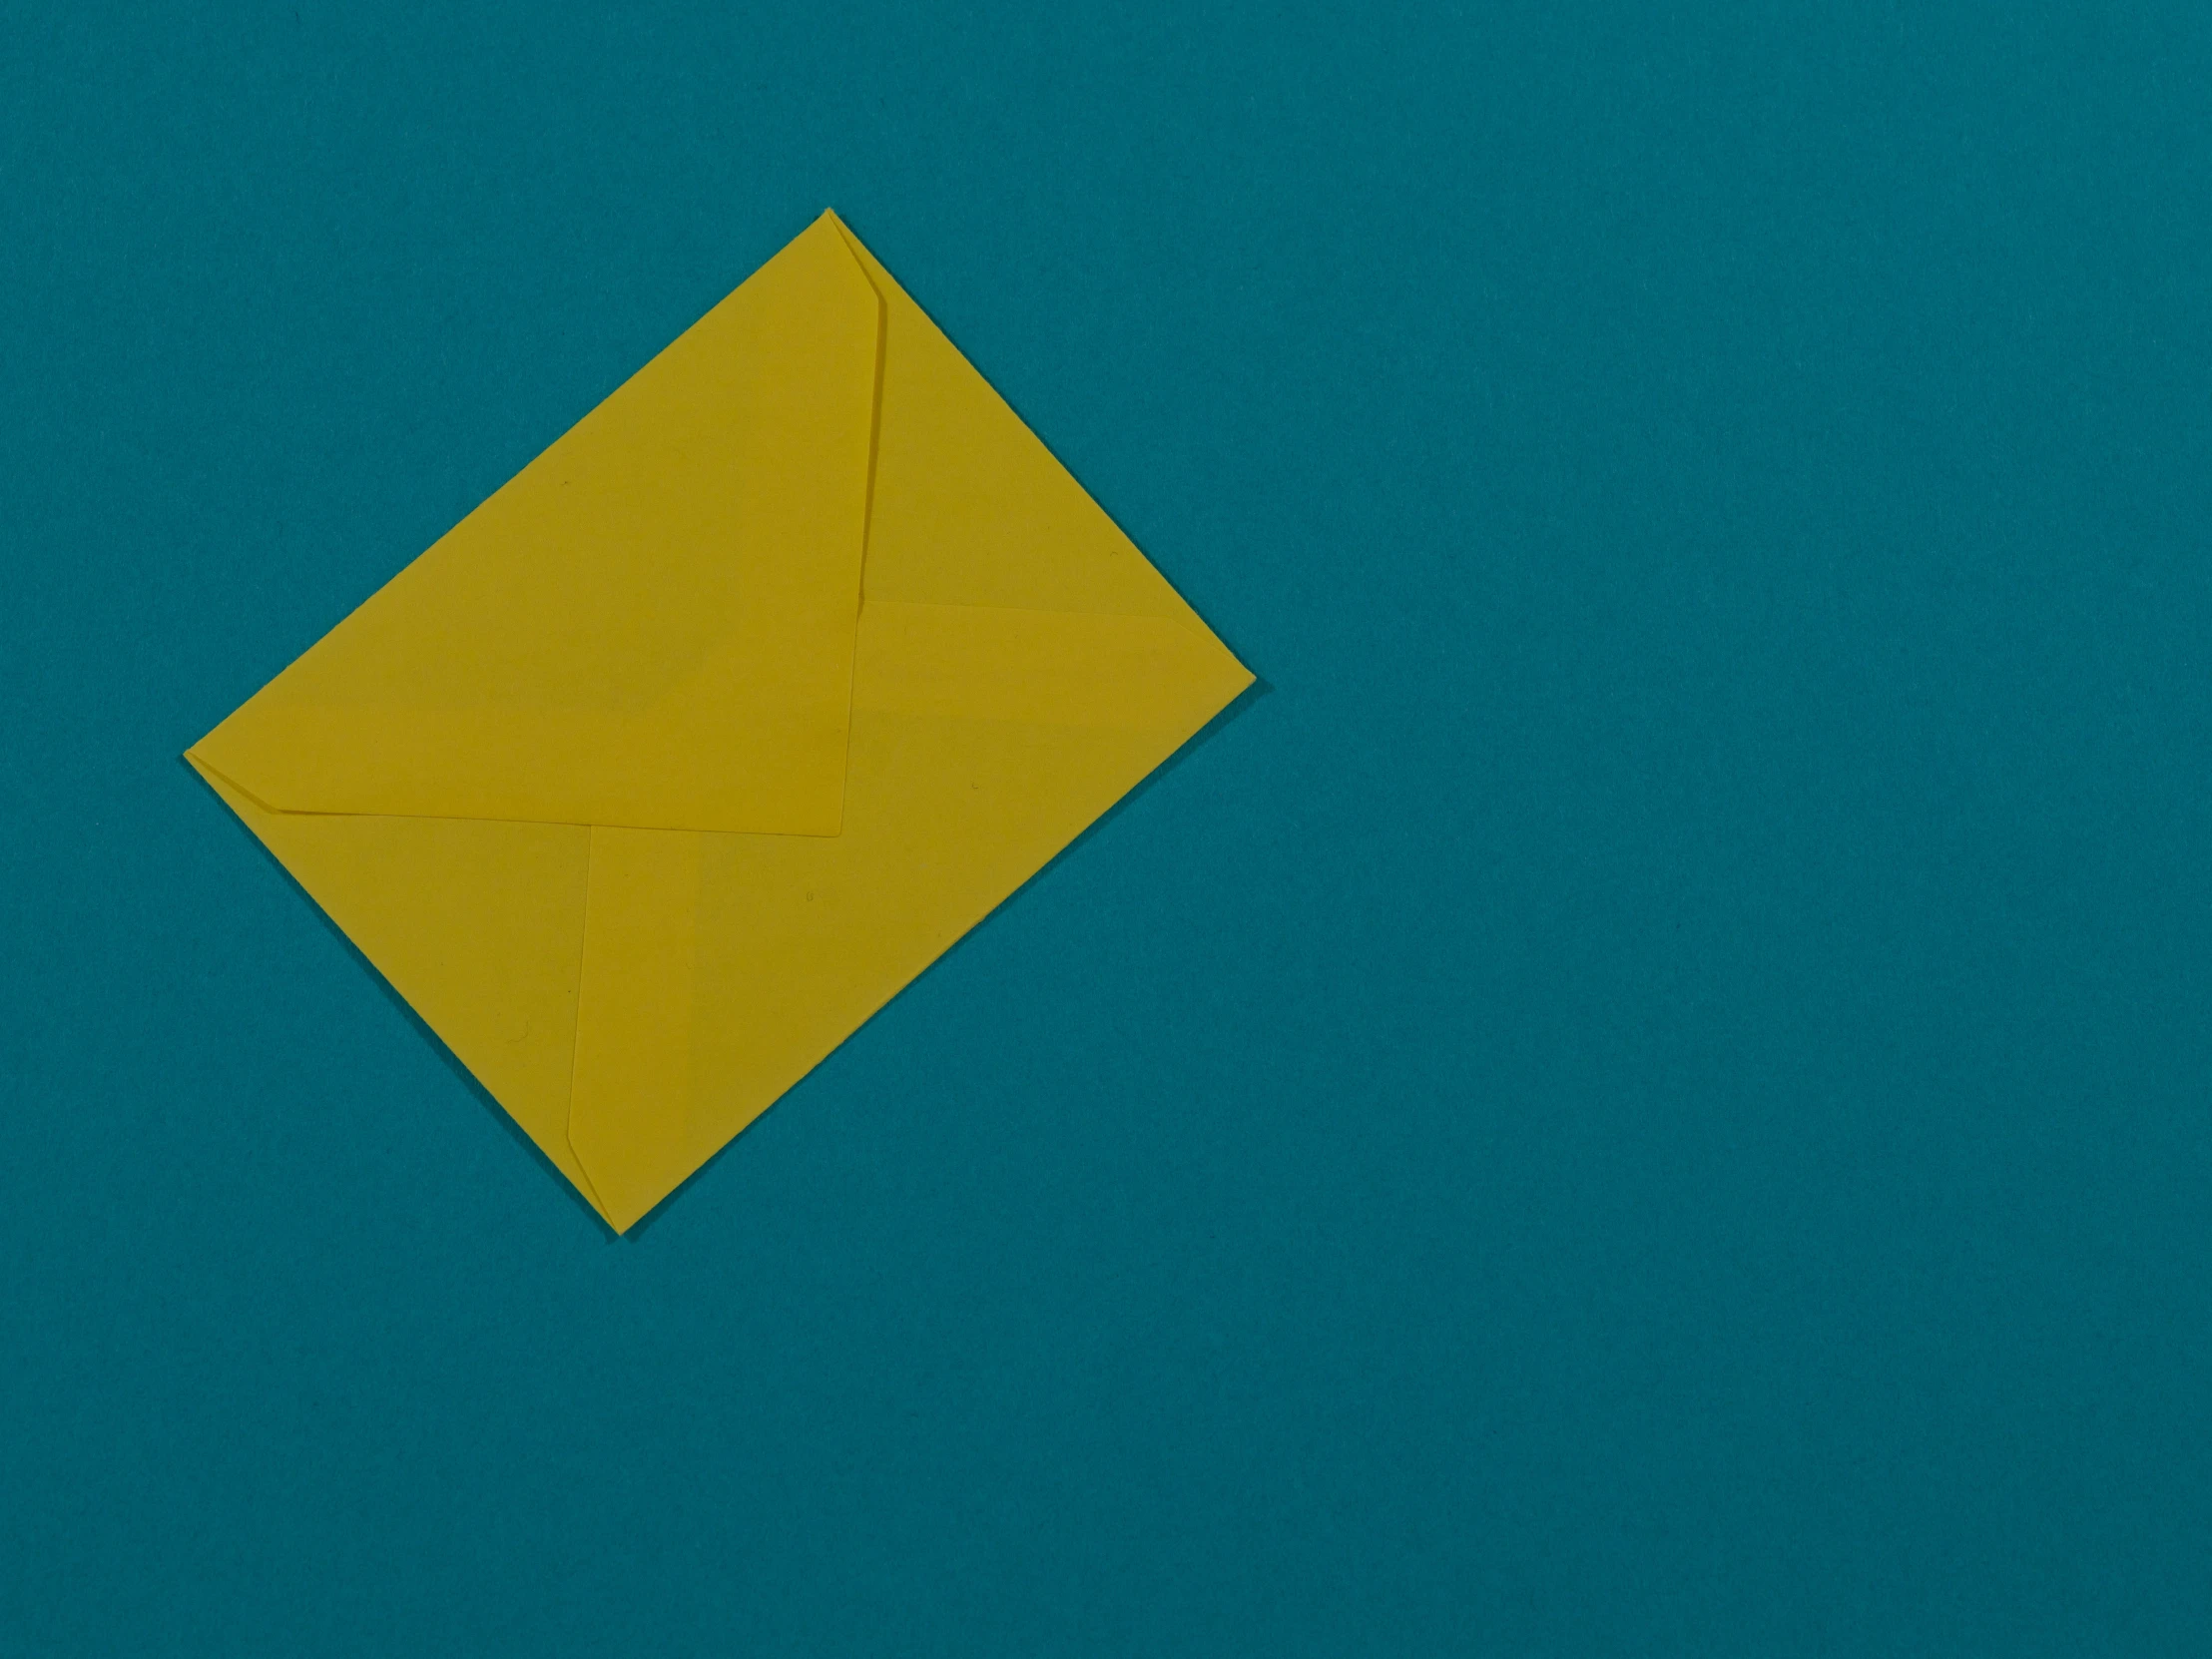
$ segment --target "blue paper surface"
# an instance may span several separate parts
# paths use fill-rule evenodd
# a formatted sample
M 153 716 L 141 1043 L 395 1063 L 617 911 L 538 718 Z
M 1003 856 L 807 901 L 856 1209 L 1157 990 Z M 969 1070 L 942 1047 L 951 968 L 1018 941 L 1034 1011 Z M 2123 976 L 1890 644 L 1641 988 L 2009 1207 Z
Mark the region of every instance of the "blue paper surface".
M 2209 25 L 2203 7 L 1563 5 L 1299 8 L 779 6 L 132 9 L 23 0 L 0 64 L 0 690 L 12 744 L 0 781 L 0 1655 L 2188 1654 L 2212 1627 L 2212 638 Z M 1267 684 L 844 1046 L 630 1241 L 613 1242 L 176 756 L 827 207 L 833 205 Z

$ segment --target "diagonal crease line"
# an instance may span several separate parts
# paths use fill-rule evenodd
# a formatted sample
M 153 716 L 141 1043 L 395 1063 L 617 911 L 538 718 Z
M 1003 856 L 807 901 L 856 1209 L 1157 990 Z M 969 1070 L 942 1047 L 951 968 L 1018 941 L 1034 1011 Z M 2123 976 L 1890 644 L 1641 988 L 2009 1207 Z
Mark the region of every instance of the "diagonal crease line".
M 865 604 L 868 545 L 872 528 L 873 496 L 880 437 L 887 337 L 887 304 L 860 257 L 852 240 L 833 210 L 826 210 L 824 217 L 829 220 L 873 298 L 875 307 L 875 332 L 867 462 L 864 483 L 861 568 L 855 591 L 854 625 Z M 847 775 L 849 770 L 851 708 L 857 669 L 857 640 L 848 666 L 845 696 Z M 838 834 L 841 834 L 845 777 L 840 777 Z
M 278 808 L 268 802 L 227 773 L 209 763 L 192 748 L 184 752 L 184 757 L 190 765 L 208 774 L 221 779 L 227 785 L 265 811 L 274 814 L 283 813 L 288 810 Z M 312 815 L 317 816 L 362 816 L 358 815 Z
M 872 506 L 881 428 L 883 390 L 887 352 L 887 303 L 859 255 L 857 244 L 832 210 L 828 215 L 876 300 L 877 328 L 863 531 L 861 588 L 863 605 L 866 579 L 866 554 L 872 526 Z
M 598 828 L 635 830 L 675 833 L 712 833 L 775 834 L 806 838 L 834 838 L 810 831 L 778 830 L 725 830 L 659 824 L 628 824 L 571 820 L 502 818 L 468 814 L 434 813 L 348 812 L 282 808 L 265 800 L 229 774 L 209 763 L 193 749 L 183 753 L 188 763 L 217 778 L 272 816 L 294 818 L 390 818 L 432 822 L 524 824 L 592 830 Z
M 572 1036 L 570 1094 L 563 1132 L 594 1207 L 610 1226 L 614 1225 L 606 1206 L 597 1193 L 587 1164 L 570 1131 L 573 1120 L 575 1083 L 579 1063 L 585 1014 L 584 989 L 589 977 L 586 964 L 592 896 L 591 872 L 597 836 L 594 830 L 587 843 L 587 865 L 584 900 L 580 925 L 583 931 L 578 954 L 578 998 Z

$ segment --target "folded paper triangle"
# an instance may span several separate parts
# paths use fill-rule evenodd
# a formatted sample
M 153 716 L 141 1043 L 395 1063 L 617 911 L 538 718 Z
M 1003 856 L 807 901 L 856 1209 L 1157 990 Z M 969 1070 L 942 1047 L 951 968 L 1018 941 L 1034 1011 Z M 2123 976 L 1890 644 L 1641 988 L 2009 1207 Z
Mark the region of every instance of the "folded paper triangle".
M 625 1231 L 1244 689 L 1250 676 L 842 225 L 828 216 L 560 442 L 591 454 L 587 427 L 626 397 L 639 415 L 629 442 L 650 451 L 652 401 L 632 394 L 655 368 L 750 389 L 744 420 L 687 427 L 687 463 L 654 476 L 708 499 L 732 451 L 795 456 L 774 513 L 742 490 L 721 520 L 651 515 L 641 531 L 611 507 L 560 546 L 575 593 L 615 595 L 624 623 L 589 633 L 542 632 L 528 650 L 477 658 L 453 598 L 524 580 L 560 518 L 476 514 L 332 634 L 333 641 L 433 557 L 452 567 L 363 635 L 439 688 L 430 702 L 365 645 L 346 647 L 382 703 L 296 665 L 190 753 L 211 784 L 614 1228 Z M 773 297 L 814 329 L 701 332 L 781 267 L 804 277 Z M 496 707 L 543 747 L 543 776 L 473 768 Z M 859 518 L 848 513 L 853 420 L 838 388 L 867 358 Z M 746 588 L 772 570 L 780 629 L 747 634 Z M 708 621 L 625 586 L 679 572 Z M 626 771 L 612 733 L 623 719 L 663 747 Z M 404 730 L 392 748 L 361 759 L 349 738 Z M 677 559 L 664 545 L 686 523 L 698 529 L 696 559 Z M 655 626 L 689 643 L 685 665 L 659 659 Z M 868 328 L 848 316 L 846 275 L 864 284 Z M 820 385 L 799 389 L 807 358 L 790 341 L 820 353 Z M 531 618 L 561 613 L 533 596 Z
M 881 333 L 881 301 L 834 228 L 821 224 L 801 237 L 195 747 L 202 760 L 276 809 L 825 834 L 838 829 Z

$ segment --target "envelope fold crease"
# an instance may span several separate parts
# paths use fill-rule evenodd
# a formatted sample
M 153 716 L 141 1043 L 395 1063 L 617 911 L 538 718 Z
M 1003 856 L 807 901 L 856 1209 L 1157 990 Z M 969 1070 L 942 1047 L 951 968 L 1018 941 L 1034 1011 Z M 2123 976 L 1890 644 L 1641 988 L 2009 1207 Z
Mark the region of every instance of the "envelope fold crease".
M 263 800 L 284 810 L 832 834 L 838 828 L 882 336 L 882 300 L 831 227 L 802 236 L 198 745 L 203 758 Z

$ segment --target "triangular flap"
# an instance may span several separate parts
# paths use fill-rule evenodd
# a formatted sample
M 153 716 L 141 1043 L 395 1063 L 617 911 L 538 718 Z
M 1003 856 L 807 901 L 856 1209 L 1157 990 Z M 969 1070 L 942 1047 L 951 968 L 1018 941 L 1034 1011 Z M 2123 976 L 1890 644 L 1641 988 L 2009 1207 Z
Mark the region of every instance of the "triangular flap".
M 1171 617 L 1207 633 L 1198 617 L 1088 493 L 840 221 L 838 228 L 885 303 L 883 383 L 865 578 L 867 600 Z
M 201 758 L 279 810 L 833 834 L 840 823 L 854 620 L 857 612 L 883 305 L 841 237 L 827 218 L 799 238 L 200 744 Z

